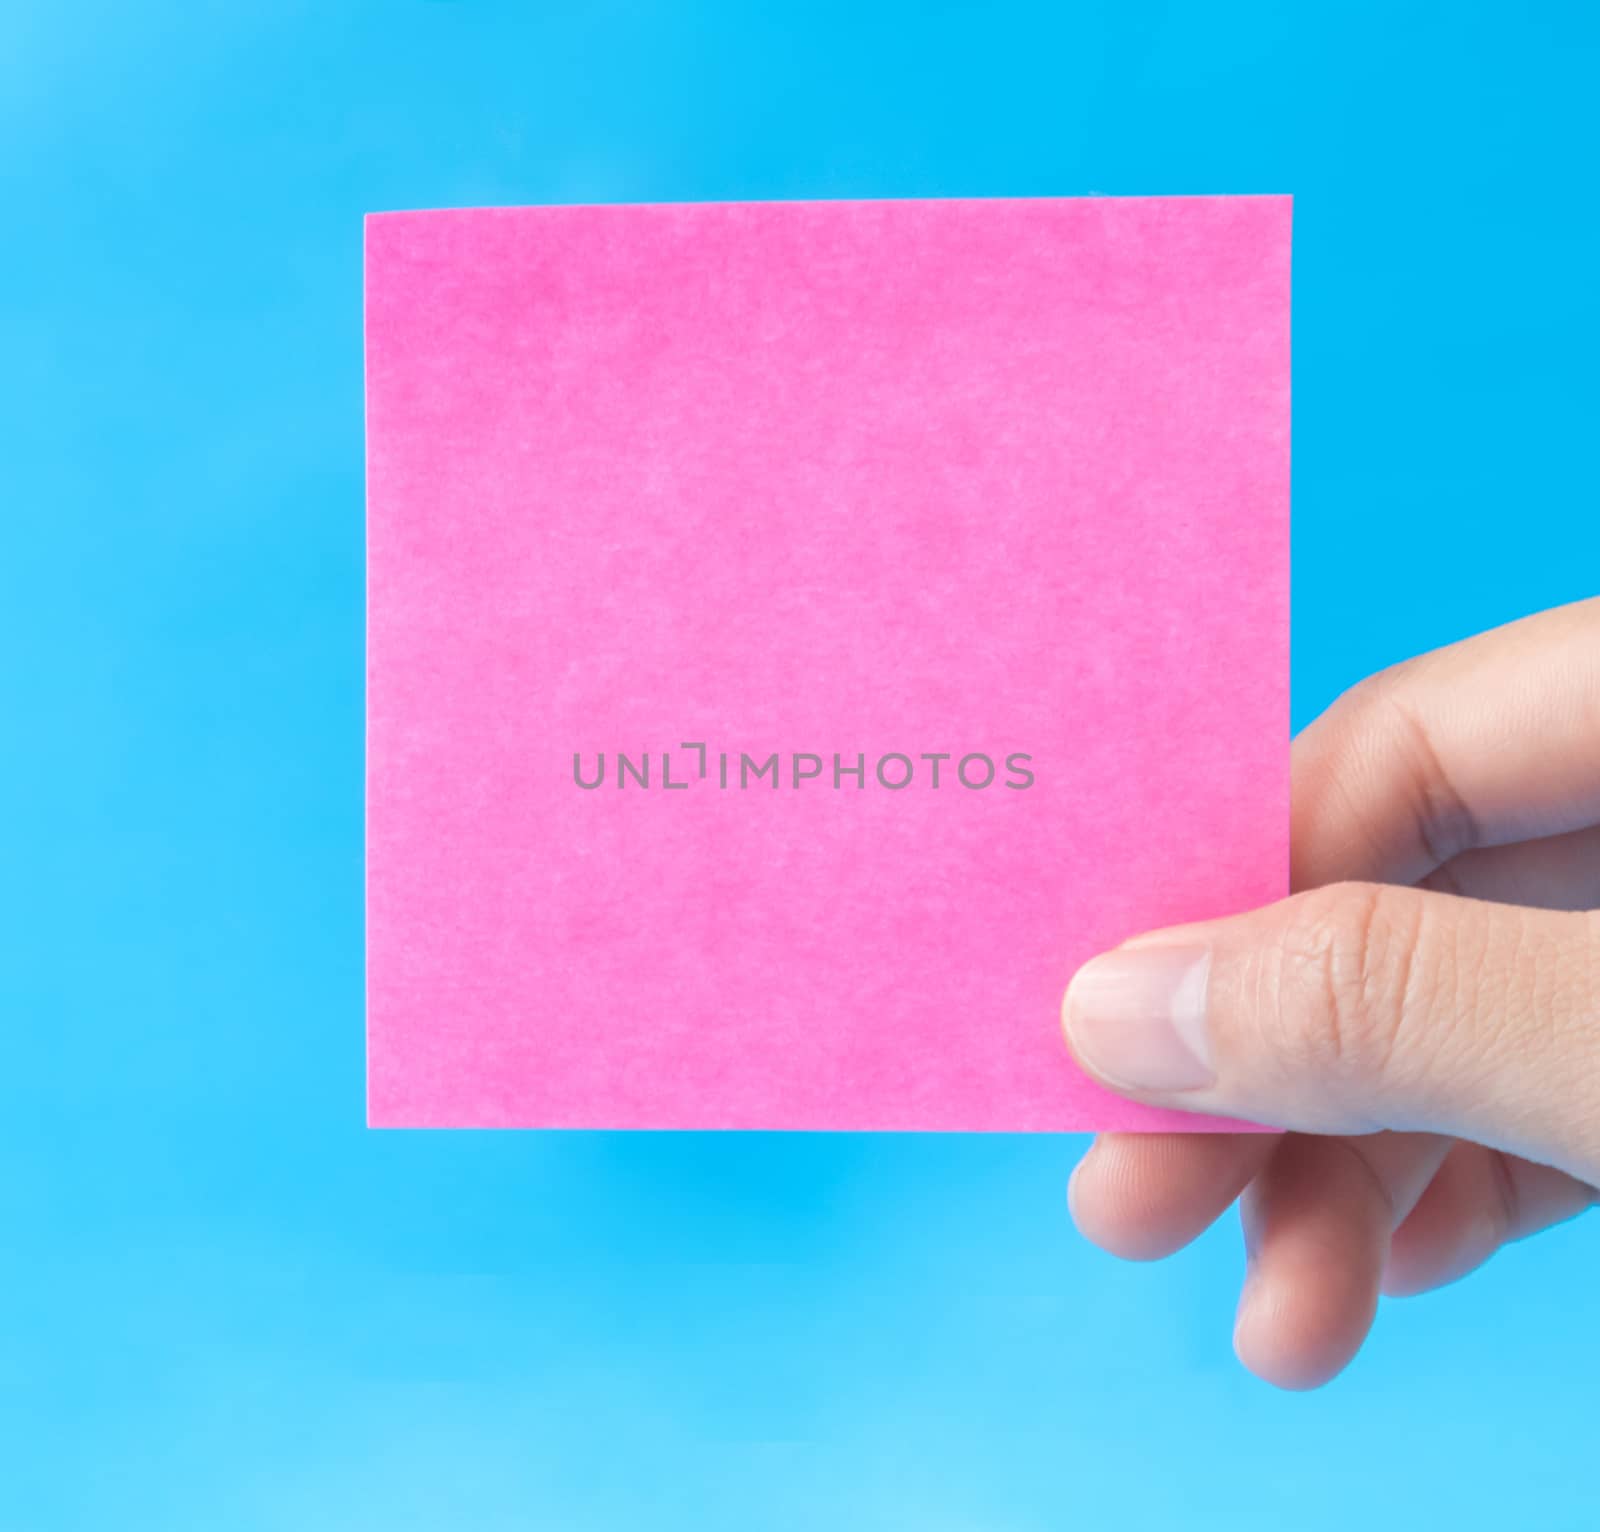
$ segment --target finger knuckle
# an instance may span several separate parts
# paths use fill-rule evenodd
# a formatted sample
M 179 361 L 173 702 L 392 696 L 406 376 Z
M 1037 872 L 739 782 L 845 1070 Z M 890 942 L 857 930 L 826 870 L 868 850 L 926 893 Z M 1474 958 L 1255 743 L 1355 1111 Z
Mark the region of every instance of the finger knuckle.
M 1340 884 L 1320 889 L 1294 900 L 1295 910 L 1285 929 L 1279 960 L 1279 1007 L 1281 1021 L 1303 1052 L 1300 1062 L 1332 1078 L 1355 1076 L 1365 1078 L 1389 1068 L 1408 1017 L 1424 1001 L 1422 992 L 1431 981 L 1419 956 L 1422 908 L 1411 891 L 1364 884 Z
M 1443 867 L 1453 856 L 1481 842 L 1481 831 L 1471 807 L 1456 786 L 1428 723 L 1426 674 L 1427 656 L 1400 663 L 1358 682 L 1342 699 L 1352 735 L 1365 741 L 1367 750 L 1382 753 L 1394 780 L 1404 786 L 1421 851 L 1433 868 Z

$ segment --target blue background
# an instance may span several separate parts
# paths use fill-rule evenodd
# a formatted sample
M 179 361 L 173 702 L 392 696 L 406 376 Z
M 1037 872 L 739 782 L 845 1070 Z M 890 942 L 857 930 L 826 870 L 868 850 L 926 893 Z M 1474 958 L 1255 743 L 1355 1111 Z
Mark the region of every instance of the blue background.
M 1232 1223 L 1164 1266 L 1119 1266 L 1073 1236 L 1062 1199 L 1075 1139 L 369 1133 L 362 1125 L 362 432 L 360 215 L 370 209 L 575 200 L 1261 191 L 1297 194 L 1295 715 L 1301 724 L 1370 668 L 1596 587 L 1594 86 L 1600 30 L 1590 5 L 685 4 L 10 3 L 0 26 L 0 336 L 4 862 L 0 920 L 0 1525 L 20 1527 L 418 1528 L 977 1529 L 1592 1525 L 1600 1219 L 1565 1227 L 1439 1296 L 1385 1307 L 1367 1354 L 1323 1393 L 1281 1397 L 1235 1367 L 1229 1329 L 1241 1260 Z

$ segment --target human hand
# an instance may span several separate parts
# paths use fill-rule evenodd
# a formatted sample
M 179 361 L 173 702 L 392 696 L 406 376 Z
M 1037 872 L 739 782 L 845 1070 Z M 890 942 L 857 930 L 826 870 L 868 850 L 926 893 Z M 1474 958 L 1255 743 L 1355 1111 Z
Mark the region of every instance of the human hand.
M 1290 1389 L 1317 1386 L 1346 1365 L 1370 1330 L 1379 1293 L 1414 1294 L 1460 1278 L 1503 1245 L 1573 1216 L 1596 1200 L 1600 1150 L 1600 598 L 1541 614 L 1401 665 L 1357 686 L 1300 736 L 1293 747 L 1292 897 L 1264 910 L 1141 936 L 1085 966 L 1070 983 L 1062 1013 L 1069 1045 L 1081 1066 L 1112 1089 L 1142 1102 L 1275 1124 L 1283 1134 L 1102 1134 L 1075 1171 L 1069 1195 L 1075 1221 L 1090 1239 L 1127 1259 L 1158 1259 L 1190 1242 L 1240 1197 L 1249 1263 L 1234 1336 L 1240 1360 L 1265 1379 Z

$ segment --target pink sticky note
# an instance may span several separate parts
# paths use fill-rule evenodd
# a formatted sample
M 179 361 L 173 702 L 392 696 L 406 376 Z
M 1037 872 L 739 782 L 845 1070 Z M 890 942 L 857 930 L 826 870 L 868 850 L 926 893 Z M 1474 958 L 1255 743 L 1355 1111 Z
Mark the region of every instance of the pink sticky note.
M 1206 1126 L 1120 1102 L 1077 1074 L 1059 1037 L 1059 997 L 1077 964 L 1141 929 L 1216 915 L 1282 896 L 1287 878 L 1290 200 L 1279 196 L 494 209 L 374 215 L 366 229 L 369 492 L 369 1113 L 373 1125 L 1008 1130 Z

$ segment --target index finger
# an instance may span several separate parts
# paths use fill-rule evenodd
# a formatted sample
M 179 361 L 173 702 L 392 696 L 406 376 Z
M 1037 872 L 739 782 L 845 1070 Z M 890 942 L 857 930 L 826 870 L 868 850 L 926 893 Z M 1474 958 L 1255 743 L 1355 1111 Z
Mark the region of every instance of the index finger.
M 1292 883 L 1297 890 L 1348 880 L 1414 883 L 1463 851 L 1566 833 L 1600 823 L 1600 605 L 1598 598 L 1547 611 L 1408 661 L 1359 684 L 1305 730 L 1295 742 Z

